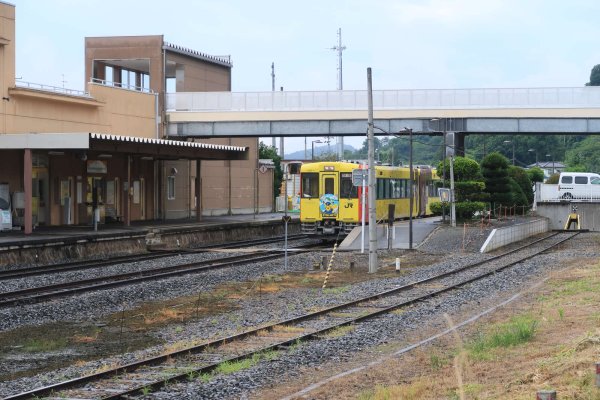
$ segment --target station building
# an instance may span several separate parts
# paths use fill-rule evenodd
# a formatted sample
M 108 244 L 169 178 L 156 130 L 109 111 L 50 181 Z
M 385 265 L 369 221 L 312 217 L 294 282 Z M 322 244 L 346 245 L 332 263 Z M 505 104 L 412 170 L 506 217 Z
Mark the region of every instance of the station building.
M 105 223 L 129 223 L 140 220 L 199 219 L 203 216 L 268 212 L 273 211 L 273 165 L 268 162 L 261 163 L 258 157 L 258 138 L 242 138 L 169 140 L 168 121 L 164 105 L 165 91 L 231 91 L 231 65 L 229 57 L 215 57 L 165 42 L 162 36 L 85 38 L 86 91 L 79 91 L 15 81 L 15 6 L 0 1 L 0 89 L 2 96 L 0 107 L 0 209 L 10 211 L 13 225 L 21 226 L 29 234 L 36 226 Z

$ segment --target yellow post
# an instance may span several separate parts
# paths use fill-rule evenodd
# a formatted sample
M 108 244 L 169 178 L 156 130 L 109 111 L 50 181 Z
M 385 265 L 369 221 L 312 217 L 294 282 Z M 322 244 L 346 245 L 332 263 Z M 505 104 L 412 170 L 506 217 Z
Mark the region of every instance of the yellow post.
M 322 288 L 323 289 L 325 289 L 328 281 L 329 276 L 332 266 L 336 251 L 337 246 L 337 242 L 336 242 L 333 249 L 332 256 L 328 265 L 324 282 Z

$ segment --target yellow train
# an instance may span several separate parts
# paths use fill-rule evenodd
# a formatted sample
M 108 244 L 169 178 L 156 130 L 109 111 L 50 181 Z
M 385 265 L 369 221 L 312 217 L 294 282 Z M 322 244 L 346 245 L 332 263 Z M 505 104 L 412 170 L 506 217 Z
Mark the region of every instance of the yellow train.
M 364 217 L 368 223 L 368 204 L 365 204 L 364 215 L 362 204 L 362 187 L 353 185 L 352 170 L 365 168 L 360 164 L 348 162 L 335 162 L 304 163 L 301 168 L 300 219 L 303 233 L 320 235 L 347 234 L 355 227 L 361 225 Z M 409 167 L 376 166 L 377 189 L 376 214 L 378 221 L 388 220 L 388 204 L 395 204 L 395 219 L 409 218 Z M 415 167 L 413 175 L 413 217 L 420 217 L 431 214 L 429 206 L 432 201 L 439 201 L 434 183 L 438 178 L 430 167 Z

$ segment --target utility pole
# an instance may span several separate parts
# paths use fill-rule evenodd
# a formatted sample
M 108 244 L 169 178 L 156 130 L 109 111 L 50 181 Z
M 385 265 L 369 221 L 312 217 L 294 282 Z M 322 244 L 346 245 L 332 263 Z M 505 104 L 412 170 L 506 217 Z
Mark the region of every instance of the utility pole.
M 272 88 L 272 91 L 275 92 L 275 75 L 274 62 L 272 62 L 271 69 Z M 276 137 L 273 136 L 272 139 L 272 147 L 276 149 Z
M 369 214 L 368 218 L 369 222 L 369 273 L 373 273 L 377 272 L 378 265 L 377 256 L 377 233 L 376 226 L 377 222 L 376 215 L 376 175 L 374 157 L 374 135 L 373 112 L 372 87 L 372 72 L 370 67 L 367 68 L 368 100 L 368 173 L 368 198 Z
M 338 42 L 337 46 L 331 47 L 331 50 L 337 51 L 338 57 L 338 90 L 343 90 L 343 77 L 342 58 L 342 54 L 346 47 L 342 45 L 342 37 L 341 28 L 338 28 L 337 34 L 338 36 Z M 339 159 L 343 161 L 344 155 L 344 140 L 343 136 L 339 136 Z

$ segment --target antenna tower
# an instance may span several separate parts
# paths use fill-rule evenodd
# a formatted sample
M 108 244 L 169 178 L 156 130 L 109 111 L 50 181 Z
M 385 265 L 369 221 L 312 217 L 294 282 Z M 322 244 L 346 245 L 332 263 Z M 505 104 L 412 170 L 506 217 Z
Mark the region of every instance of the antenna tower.
M 334 46 L 330 49 L 338 52 L 338 90 L 343 90 L 343 75 L 342 58 L 342 54 L 346 47 L 347 46 L 342 45 L 342 35 L 341 28 L 338 28 L 337 34 L 338 36 L 338 42 L 337 46 Z M 339 136 L 339 150 L 338 154 L 340 159 L 344 159 L 344 141 L 343 136 Z

